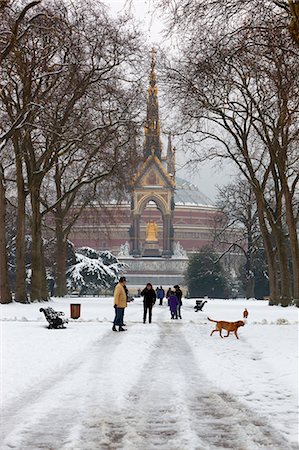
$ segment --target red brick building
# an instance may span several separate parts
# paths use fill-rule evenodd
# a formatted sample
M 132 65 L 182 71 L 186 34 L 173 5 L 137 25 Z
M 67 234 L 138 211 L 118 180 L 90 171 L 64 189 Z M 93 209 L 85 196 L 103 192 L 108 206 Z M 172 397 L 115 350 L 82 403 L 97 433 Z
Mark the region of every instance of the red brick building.
M 206 196 L 203 195 L 197 187 L 180 178 L 176 178 L 176 186 L 174 192 L 174 200 L 173 225 L 174 231 L 173 242 L 180 242 L 181 246 L 189 253 L 194 252 L 206 245 L 212 242 L 216 217 L 219 213 Z M 128 200 L 120 205 L 106 205 L 105 209 L 99 209 L 94 205 L 86 209 L 76 224 L 70 237 L 76 247 L 87 246 L 100 250 L 108 249 L 117 254 L 124 243 L 130 241 L 131 214 L 130 203 Z M 163 229 L 163 222 L 161 213 L 157 208 L 154 202 L 149 202 L 141 216 L 140 230 L 141 242 L 145 242 L 146 236 L 146 225 L 150 219 L 157 223 L 158 227 L 159 248 L 162 249 Z

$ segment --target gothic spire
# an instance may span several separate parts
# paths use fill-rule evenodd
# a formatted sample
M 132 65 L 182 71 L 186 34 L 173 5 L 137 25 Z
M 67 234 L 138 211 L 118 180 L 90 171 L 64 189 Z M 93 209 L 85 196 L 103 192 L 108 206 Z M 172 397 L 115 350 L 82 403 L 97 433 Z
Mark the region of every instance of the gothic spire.
M 168 137 L 167 156 L 166 160 L 167 162 L 167 172 L 173 176 L 174 178 L 175 174 L 175 149 L 176 148 L 172 147 L 172 142 L 171 133 L 169 133 Z
M 153 47 L 152 52 L 152 57 L 148 91 L 147 92 L 147 114 L 145 126 L 145 133 L 144 154 L 146 158 L 152 154 L 156 155 L 161 160 L 161 155 L 162 147 L 160 139 L 160 125 L 158 105 L 158 94 L 157 81 L 155 67 L 155 51 Z

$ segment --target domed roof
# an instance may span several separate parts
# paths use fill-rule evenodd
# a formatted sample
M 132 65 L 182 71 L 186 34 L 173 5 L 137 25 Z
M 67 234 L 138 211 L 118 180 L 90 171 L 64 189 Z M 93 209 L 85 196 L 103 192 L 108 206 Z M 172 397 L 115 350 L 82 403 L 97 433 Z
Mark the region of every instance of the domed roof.
M 206 206 L 213 206 L 213 202 L 206 195 L 201 192 L 197 186 L 189 182 L 182 178 L 176 177 L 176 187 L 174 197 L 175 205 L 183 205 Z

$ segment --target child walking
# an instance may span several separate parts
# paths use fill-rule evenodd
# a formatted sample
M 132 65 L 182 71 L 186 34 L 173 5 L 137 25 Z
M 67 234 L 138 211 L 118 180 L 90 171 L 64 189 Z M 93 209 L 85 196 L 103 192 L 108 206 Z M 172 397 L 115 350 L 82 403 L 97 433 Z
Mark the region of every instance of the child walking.
M 178 299 L 174 291 L 171 291 L 169 296 L 168 299 L 168 303 L 170 310 L 171 315 L 171 319 L 178 319 L 178 315 L 177 310 L 179 303 Z

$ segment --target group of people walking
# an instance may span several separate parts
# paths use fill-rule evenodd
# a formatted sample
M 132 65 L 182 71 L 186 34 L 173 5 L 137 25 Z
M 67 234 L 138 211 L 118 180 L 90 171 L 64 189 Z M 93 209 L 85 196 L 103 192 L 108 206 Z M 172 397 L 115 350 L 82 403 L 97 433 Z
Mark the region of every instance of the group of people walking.
M 126 331 L 124 321 L 124 311 L 127 305 L 128 299 L 128 290 L 126 284 L 127 282 L 126 277 L 122 276 L 115 288 L 114 293 L 114 301 L 115 315 L 112 330 L 115 331 Z M 150 324 L 152 321 L 152 309 L 158 298 L 159 301 L 159 305 L 163 306 L 163 301 L 165 297 L 165 292 L 162 286 L 157 287 L 155 291 L 150 281 L 141 292 L 141 296 L 143 296 L 143 323 L 146 323 L 147 317 Z M 166 297 L 170 311 L 171 319 L 182 319 L 181 315 L 182 297 L 182 292 L 179 285 L 175 285 L 173 288 L 169 288 L 166 294 Z

